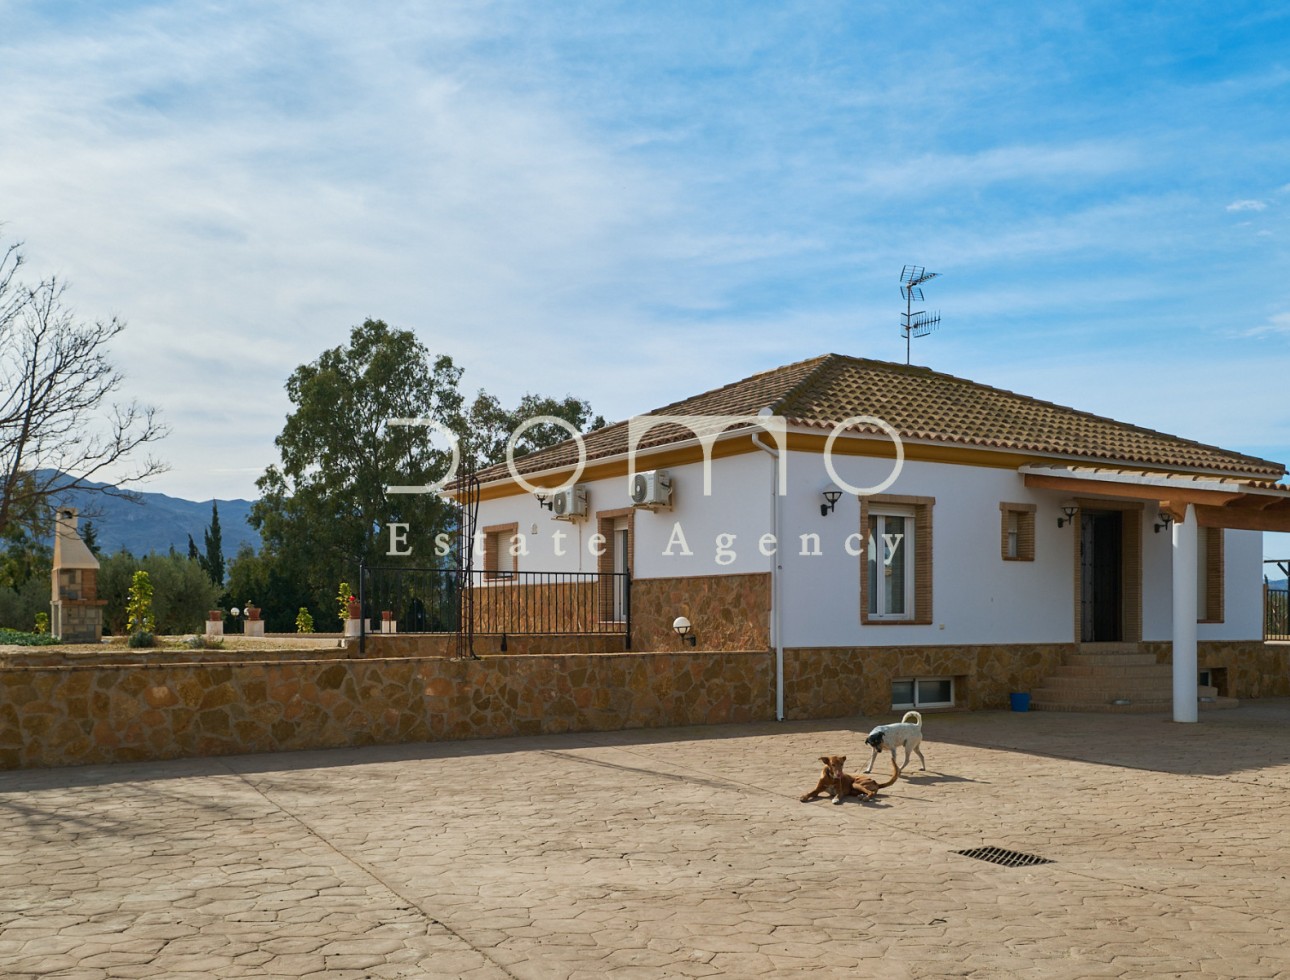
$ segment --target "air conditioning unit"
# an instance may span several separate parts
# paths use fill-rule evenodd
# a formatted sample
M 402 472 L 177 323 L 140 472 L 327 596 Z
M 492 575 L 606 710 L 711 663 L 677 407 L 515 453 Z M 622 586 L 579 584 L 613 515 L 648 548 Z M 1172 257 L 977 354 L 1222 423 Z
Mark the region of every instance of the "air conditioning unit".
M 586 485 L 578 484 L 553 493 L 551 500 L 553 514 L 556 519 L 571 520 L 585 516 L 588 512 L 588 495 Z
M 637 474 L 632 479 L 631 498 L 635 506 L 649 508 L 671 506 L 672 480 L 667 471 L 651 471 Z

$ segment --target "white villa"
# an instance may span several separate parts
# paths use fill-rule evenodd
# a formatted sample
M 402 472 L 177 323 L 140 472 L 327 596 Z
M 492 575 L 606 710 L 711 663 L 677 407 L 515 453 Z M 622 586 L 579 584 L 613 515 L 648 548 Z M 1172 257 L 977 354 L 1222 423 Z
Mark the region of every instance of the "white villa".
M 630 572 L 630 607 L 620 591 L 604 597 L 602 616 L 630 619 L 633 650 L 675 650 L 688 641 L 672 629 L 678 616 L 689 620 L 697 650 L 773 651 L 776 714 L 788 718 L 885 712 L 905 706 L 1003 707 L 1013 691 L 1032 693 L 1034 707 L 1172 708 L 1177 721 L 1195 721 L 1199 705 L 1290 692 L 1286 662 L 1263 642 L 1261 531 L 1290 529 L 1290 495 L 1283 465 L 1090 414 L 918 367 L 831 354 L 768 371 L 602 429 L 481 473 L 476 565 L 497 576 L 484 588 L 522 588 L 506 571 Z

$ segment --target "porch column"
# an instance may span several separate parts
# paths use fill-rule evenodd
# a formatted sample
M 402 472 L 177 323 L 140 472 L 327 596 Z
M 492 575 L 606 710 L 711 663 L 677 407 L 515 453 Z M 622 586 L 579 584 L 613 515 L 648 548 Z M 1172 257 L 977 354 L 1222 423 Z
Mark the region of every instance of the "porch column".
M 1198 692 L 1196 627 L 1197 615 L 1197 521 L 1194 506 L 1187 504 L 1182 519 L 1175 520 L 1172 525 L 1172 652 L 1173 674 L 1173 721 L 1178 722 L 1198 722 Z

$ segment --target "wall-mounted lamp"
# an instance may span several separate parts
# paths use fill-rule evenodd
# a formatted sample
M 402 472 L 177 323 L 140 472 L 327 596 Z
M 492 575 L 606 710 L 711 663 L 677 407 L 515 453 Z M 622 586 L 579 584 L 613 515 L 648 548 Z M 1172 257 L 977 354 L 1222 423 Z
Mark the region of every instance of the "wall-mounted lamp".
M 553 495 L 549 494 L 535 493 L 534 495 L 542 509 L 553 510 L 554 502 Z
M 693 627 L 687 617 L 682 616 L 676 618 L 673 623 L 673 630 L 682 638 L 683 642 L 687 642 L 692 646 L 697 646 L 697 638 L 693 631 Z
M 1059 517 L 1056 525 L 1060 528 L 1072 522 L 1079 509 L 1078 504 L 1073 501 L 1068 501 L 1062 504 L 1062 510 L 1065 517 Z
M 1164 511 L 1160 511 L 1158 517 L 1160 522 L 1153 525 L 1155 533 L 1159 533 L 1160 531 L 1169 527 L 1173 521 L 1172 515 Z
M 820 504 L 821 516 L 826 516 L 833 511 L 836 503 L 843 493 L 839 490 L 830 488 L 821 491 L 827 503 Z

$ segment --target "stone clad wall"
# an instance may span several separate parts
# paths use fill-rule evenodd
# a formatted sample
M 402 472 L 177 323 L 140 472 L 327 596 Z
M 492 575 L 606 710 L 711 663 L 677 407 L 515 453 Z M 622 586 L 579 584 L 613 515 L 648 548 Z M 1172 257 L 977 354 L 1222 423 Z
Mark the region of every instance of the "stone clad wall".
M 773 717 L 773 663 L 767 653 L 682 652 L 662 654 L 625 654 L 496 656 L 477 661 L 406 659 L 26 667 L 0 668 L 0 769 L 148 760 L 387 743 L 764 720 Z
M 1076 644 L 1003 644 L 972 646 L 791 649 L 785 651 L 785 716 L 790 720 L 857 715 L 880 716 L 890 713 L 891 680 L 912 677 L 954 677 L 956 682 L 956 708 L 971 710 L 1007 708 L 1009 692 L 1034 690 L 1063 663 L 1063 655 L 1079 650 Z M 1198 644 L 1198 667 L 1217 670 L 1220 694 L 1240 698 L 1290 696 L 1290 645 L 1255 641 L 1208 641 Z M 1160 663 L 1171 662 L 1171 643 L 1144 643 L 1141 647 L 1154 653 Z
M 1266 642 L 1259 640 L 1239 641 L 1203 641 L 1198 643 L 1197 668 L 1222 672 L 1215 678 L 1219 683 L 1220 695 L 1242 698 L 1279 697 L 1290 696 L 1290 643 Z M 1155 654 L 1158 663 L 1172 663 L 1172 645 L 1168 642 L 1145 642 L 1142 648 Z
M 711 650 L 765 650 L 770 648 L 770 577 L 768 573 L 667 578 L 639 578 L 632 581 L 632 628 L 634 649 L 677 649 L 681 642 L 671 627 L 675 617 L 684 616 L 692 621 L 699 647 Z
M 1062 662 L 1062 655 L 1076 649 L 1073 644 L 1002 644 L 976 646 L 786 649 L 785 672 L 791 683 L 786 683 L 785 716 L 791 720 L 852 715 L 884 716 L 891 712 L 891 680 L 912 677 L 954 677 L 957 709 L 1006 708 L 1011 691 L 1031 691 Z

